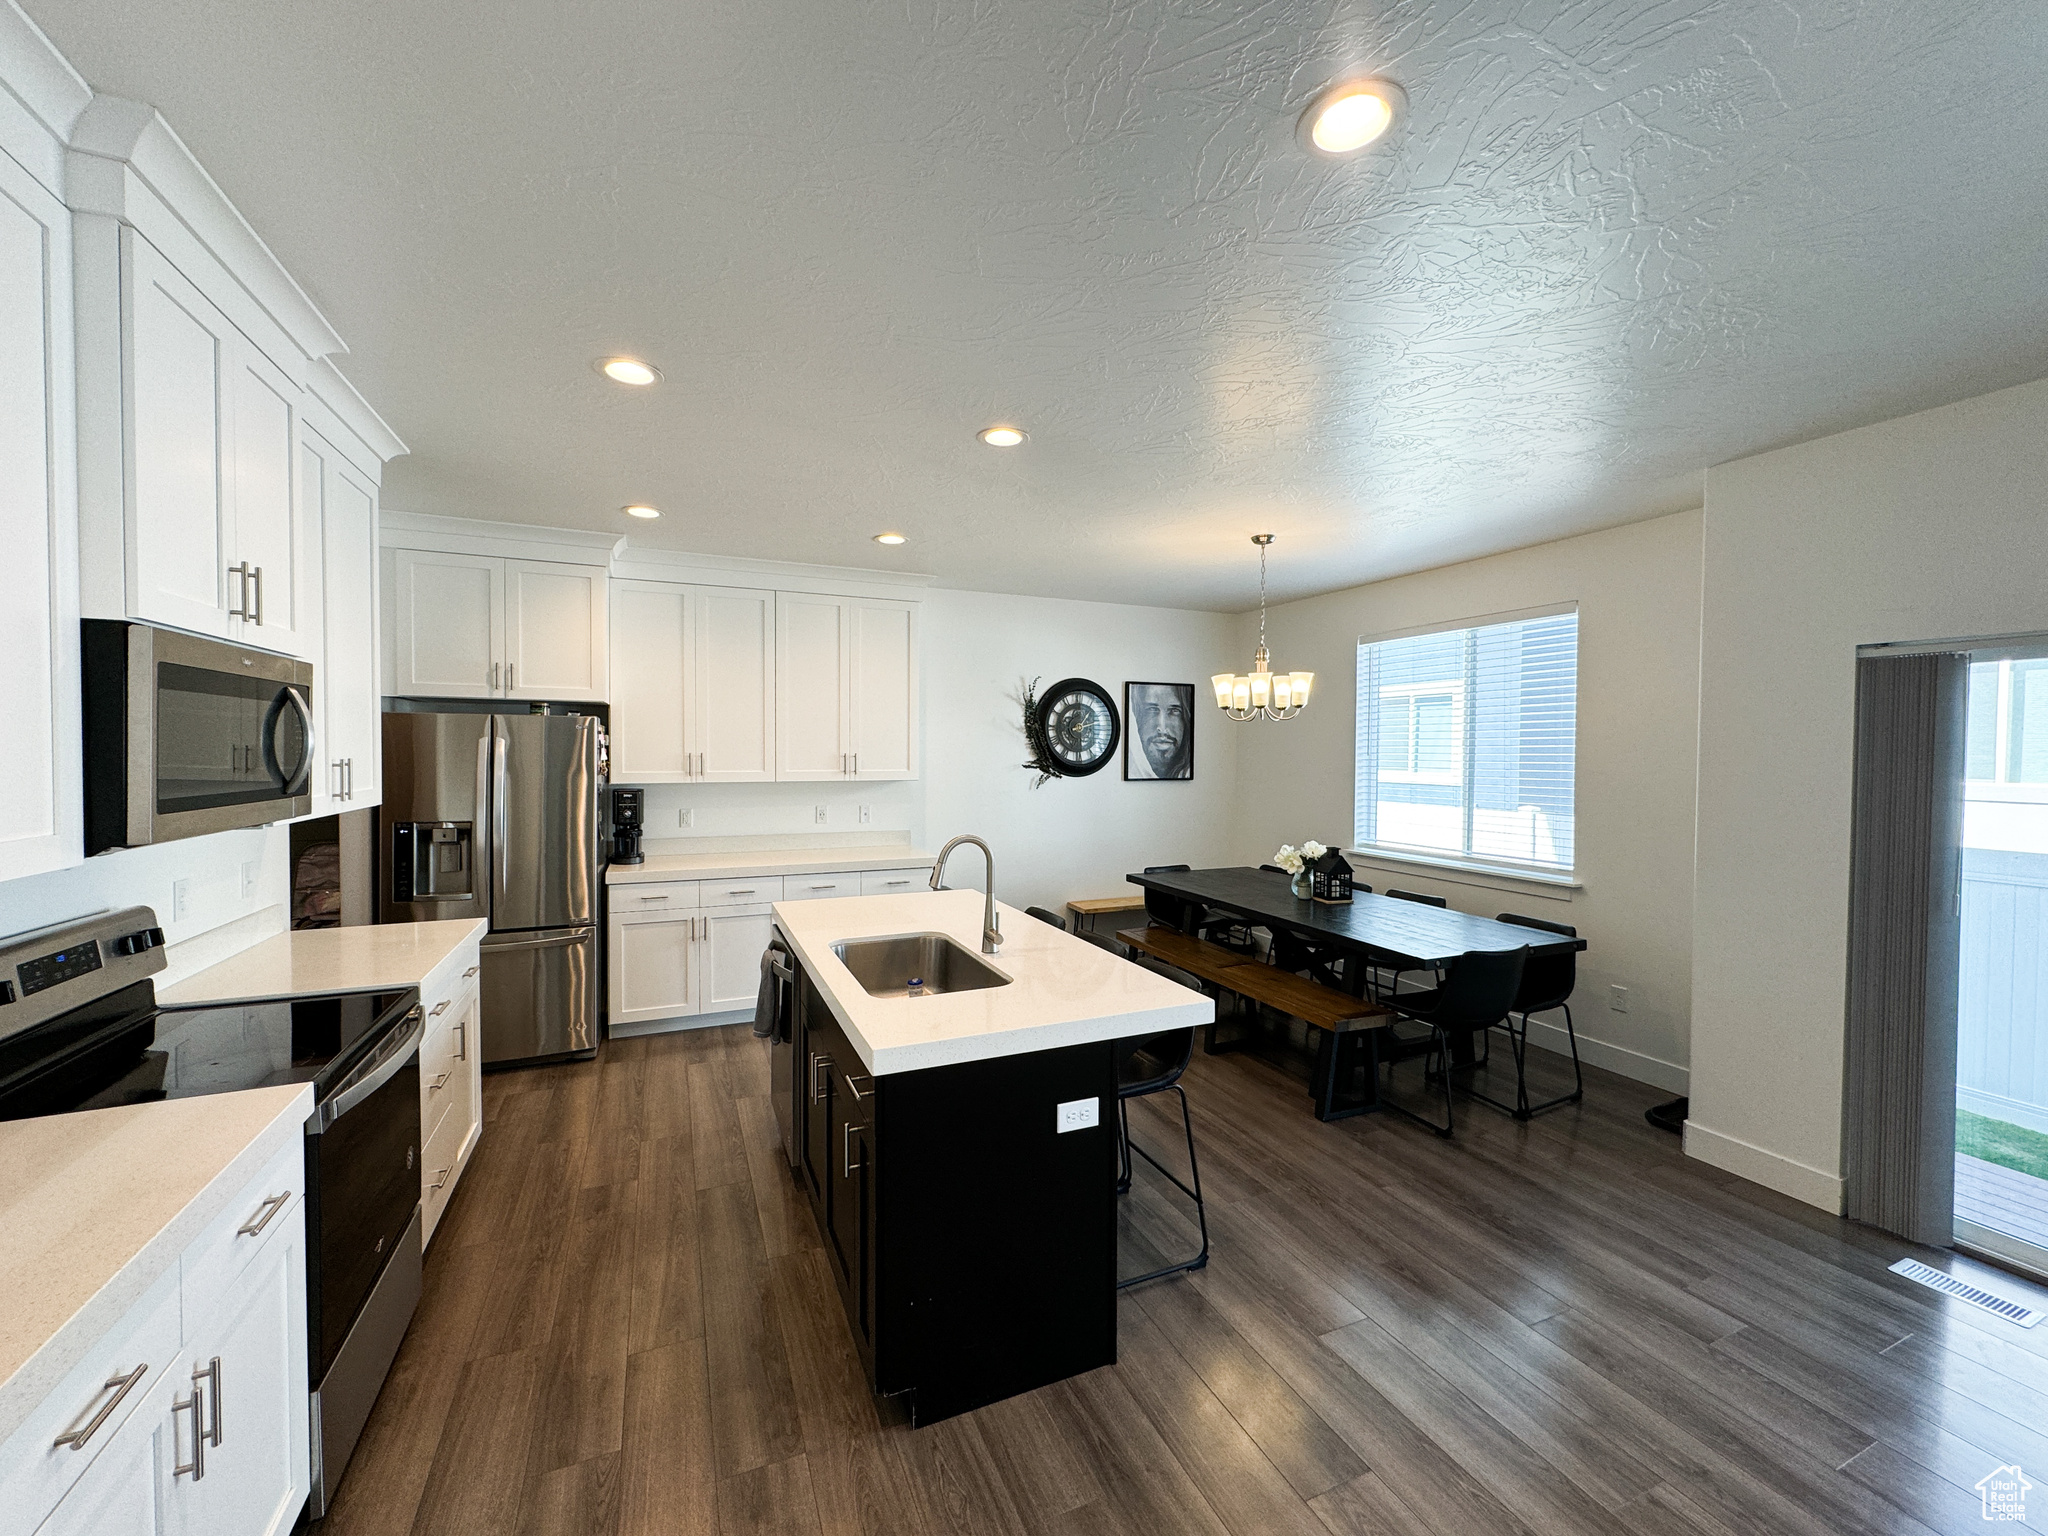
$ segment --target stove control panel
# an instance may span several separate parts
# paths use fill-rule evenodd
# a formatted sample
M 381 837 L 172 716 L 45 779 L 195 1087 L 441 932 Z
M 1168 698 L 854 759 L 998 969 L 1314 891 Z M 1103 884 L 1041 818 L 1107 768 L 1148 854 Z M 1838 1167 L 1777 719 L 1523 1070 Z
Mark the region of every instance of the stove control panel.
M 165 939 L 152 908 L 133 907 L 100 913 L 0 940 L 0 1036 L 9 1036 L 142 981 L 166 967 Z

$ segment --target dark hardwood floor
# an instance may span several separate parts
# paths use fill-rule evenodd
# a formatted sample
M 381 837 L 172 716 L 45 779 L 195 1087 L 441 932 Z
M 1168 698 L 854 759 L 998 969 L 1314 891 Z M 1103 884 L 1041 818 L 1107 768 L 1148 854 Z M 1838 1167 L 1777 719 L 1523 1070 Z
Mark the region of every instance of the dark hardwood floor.
M 687 1533 L 1298 1533 L 1302 1536 L 1731 1536 L 1735 1533 L 1983 1531 L 1976 1480 L 2015 1460 L 2048 1485 L 2048 1342 L 1886 1274 L 1905 1247 L 1690 1161 L 1640 1117 L 1657 1092 L 1588 1068 L 1588 1101 L 1525 1125 L 1465 1104 L 1451 1144 L 1389 1115 L 1316 1123 L 1301 1079 L 1254 1055 L 1198 1059 L 1188 1075 L 1215 1251 L 1207 1271 L 1145 1286 L 1122 1298 L 1117 1366 L 916 1431 L 867 1394 L 809 1217 L 778 1153 L 761 1046 L 742 1028 L 612 1042 L 599 1062 L 487 1077 L 485 1138 L 429 1252 L 423 1304 L 327 1522 L 323 1536 L 683 1536 Z M 1155 1177 L 1124 1202 L 1127 1274 L 1193 1245 L 1192 1222 Z M 1137 1110 L 1138 1134 L 1160 1150 L 1178 1141 L 1155 1099 Z

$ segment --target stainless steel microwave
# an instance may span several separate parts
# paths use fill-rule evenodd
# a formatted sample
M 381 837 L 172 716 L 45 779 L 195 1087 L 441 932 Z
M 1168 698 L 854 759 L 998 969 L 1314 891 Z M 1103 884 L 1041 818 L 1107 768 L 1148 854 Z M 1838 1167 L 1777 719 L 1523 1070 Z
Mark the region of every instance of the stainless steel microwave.
M 310 776 L 316 757 L 312 665 L 287 657 L 137 623 L 85 620 L 82 655 L 85 779 L 85 850 L 88 855 L 287 819 L 311 811 Z

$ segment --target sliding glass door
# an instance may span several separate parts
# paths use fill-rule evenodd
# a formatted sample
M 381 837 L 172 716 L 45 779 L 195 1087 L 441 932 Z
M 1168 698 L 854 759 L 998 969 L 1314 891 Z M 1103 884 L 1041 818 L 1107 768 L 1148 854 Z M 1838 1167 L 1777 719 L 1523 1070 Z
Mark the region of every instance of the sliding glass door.
M 2048 653 L 2039 647 L 2027 652 L 1973 652 L 1969 675 L 1958 1010 L 1955 1224 L 1956 1241 L 2048 1275 Z

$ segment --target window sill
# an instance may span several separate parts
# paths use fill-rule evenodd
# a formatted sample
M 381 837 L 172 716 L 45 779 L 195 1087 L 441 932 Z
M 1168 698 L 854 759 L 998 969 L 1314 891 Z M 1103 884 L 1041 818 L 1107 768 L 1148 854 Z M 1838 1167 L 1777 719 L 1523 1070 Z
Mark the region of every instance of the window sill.
M 1368 846 L 1344 849 L 1348 859 L 1360 865 L 1394 870 L 1425 871 L 1446 882 L 1541 895 L 1558 900 L 1572 900 L 1572 894 L 1584 888 L 1572 873 L 1551 874 L 1453 858 L 1418 854 Z

